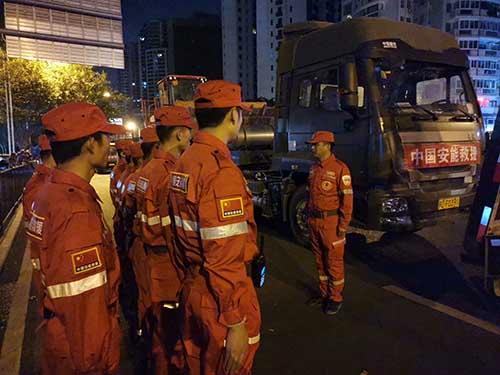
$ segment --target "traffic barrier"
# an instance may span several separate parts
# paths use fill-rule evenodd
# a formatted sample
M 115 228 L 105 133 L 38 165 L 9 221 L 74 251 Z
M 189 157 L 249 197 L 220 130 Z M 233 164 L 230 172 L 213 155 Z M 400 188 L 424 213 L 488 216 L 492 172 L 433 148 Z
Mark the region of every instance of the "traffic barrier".
M 14 167 L 0 172 L 0 235 L 2 234 L 17 206 L 21 199 L 24 187 L 27 182 L 32 175 L 34 170 L 32 164 L 26 164 Z

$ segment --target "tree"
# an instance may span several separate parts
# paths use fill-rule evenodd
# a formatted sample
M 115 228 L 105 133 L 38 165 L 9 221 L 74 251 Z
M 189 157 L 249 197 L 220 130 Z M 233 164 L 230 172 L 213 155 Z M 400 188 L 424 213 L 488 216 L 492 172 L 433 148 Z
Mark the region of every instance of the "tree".
M 18 133 L 23 134 L 32 125 L 39 124 L 41 115 L 56 106 L 69 102 L 81 101 L 95 104 L 102 108 L 109 118 L 122 117 L 126 115 L 129 102 L 129 98 L 111 89 L 105 73 L 98 73 L 88 66 L 52 63 L 11 58 L 6 58 L 4 51 L 0 50 L 0 123 L 6 123 L 5 104 L 5 89 L 4 82 L 10 81 L 13 101 L 14 119 L 16 127 L 22 126 Z

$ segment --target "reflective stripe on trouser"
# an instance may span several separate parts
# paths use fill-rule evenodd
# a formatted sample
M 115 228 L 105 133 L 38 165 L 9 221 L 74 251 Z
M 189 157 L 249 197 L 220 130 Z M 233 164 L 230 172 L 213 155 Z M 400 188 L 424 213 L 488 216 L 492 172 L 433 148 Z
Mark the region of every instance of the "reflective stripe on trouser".
M 311 219 L 309 223 L 312 250 L 314 254 L 319 276 L 319 286 L 322 297 L 330 299 L 339 302 L 343 300 L 342 294 L 344 286 L 344 253 L 345 239 L 342 239 L 337 236 L 338 216 L 334 216 L 323 219 Z
M 228 328 L 218 322 L 218 314 L 217 305 L 211 293 L 206 286 L 205 282 L 199 279 L 203 277 L 199 275 L 193 280 L 190 275 L 184 285 L 182 294 L 181 309 L 183 326 L 182 327 L 182 335 L 190 374 L 220 375 L 224 373 L 221 368 L 223 366 L 224 342 L 227 336 Z M 261 321 L 260 310 L 256 294 L 251 279 L 247 277 L 246 284 L 247 292 L 241 297 L 240 306 L 241 313 L 246 317 L 246 324 L 249 337 L 249 346 L 242 370 L 237 375 L 250 375 L 255 356 L 260 344 L 260 333 Z

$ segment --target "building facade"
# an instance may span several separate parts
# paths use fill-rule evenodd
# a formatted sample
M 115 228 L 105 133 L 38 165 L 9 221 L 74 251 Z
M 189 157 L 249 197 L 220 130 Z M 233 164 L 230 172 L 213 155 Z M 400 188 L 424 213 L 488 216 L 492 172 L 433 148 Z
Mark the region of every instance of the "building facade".
M 139 64 L 138 69 L 139 90 L 141 98 L 147 101 L 150 105 L 158 95 L 157 82 L 166 76 L 168 69 L 168 57 L 167 50 L 168 36 L 167 32 L 168 26 L 166 20 L 152 20 L 144 25 L 139 34 L 137 43 L 138 53 L 138 60 Z
M 257 41 L 256 8 L 256 0 L 221 0 L 222 47 L 223 55 L 223 75 L 224 79 L 241 84 L 244 98 L 249 100 L 257 98 Z
M 342 16 L 345 20 L 348 16 L 357 17 L 361 16 L 380 17 L 386 17 L 396 20 L 407 22 L 412 22 L 440 29 L 453 34 L 457 39 L 461 48 L 469 55 L 470 71 L 484 118 L 486 129 L 491 131 L 496 119 L 500 97 L 500 0 L 481 1 L 459 0 L 377 0 L 373 1 L 361 0 L 342 0 Z M 455 88 L 460 92 L 460 88 Z
M 124 69 L 122 20 L 120 0 L 87 0 L 83 1 L 71 0 L 62 0 L 58 1 L 46 0 L 31 1 L 23 0 L 4 1 L 3 14 L 3 25 L 0 23 L 0 33 L 5 34 L 7 53 L 10 57 L 55 62 L 72 63 L 104 67 Z
M 486 129 L 491 131 L 494 126 L 500 100 L 500 0 L 493 1 L 447 1 L 445 10 L 444 29 L 454 35 L 459 41 L 460 47 L 469 55 L 470 71 L 484 118 Z
M 201 13 L 197 13 L 189 18 L 173 18 L 168 21 L 168 28 L 167 32 L 168 36 L 167 50 L 168 60 L 168 74 L 197 75 L 207 76 L 210 79 L 222 79 L 222 37 L 221 32 L 220 17 L 214 15 Z

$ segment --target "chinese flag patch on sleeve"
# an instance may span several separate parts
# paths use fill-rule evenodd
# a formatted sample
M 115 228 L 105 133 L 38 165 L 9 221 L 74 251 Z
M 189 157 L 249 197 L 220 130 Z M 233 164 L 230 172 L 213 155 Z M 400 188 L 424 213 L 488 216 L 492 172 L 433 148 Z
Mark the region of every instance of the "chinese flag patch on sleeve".
M 92 248 L 88 249 L 71 254 L 72 261 L 73 267 L 73 273 L 78 274 L 86 272 L 97 268 L 101 266 L 102 264 L 97 246 Z
M 233 198 L 229 198 L 219 199 L 218 202 L 222 219 L 226 219 L 236 217 L 243 216 L 244 214 L 243 200 L 242 197 L 235 197 Z

